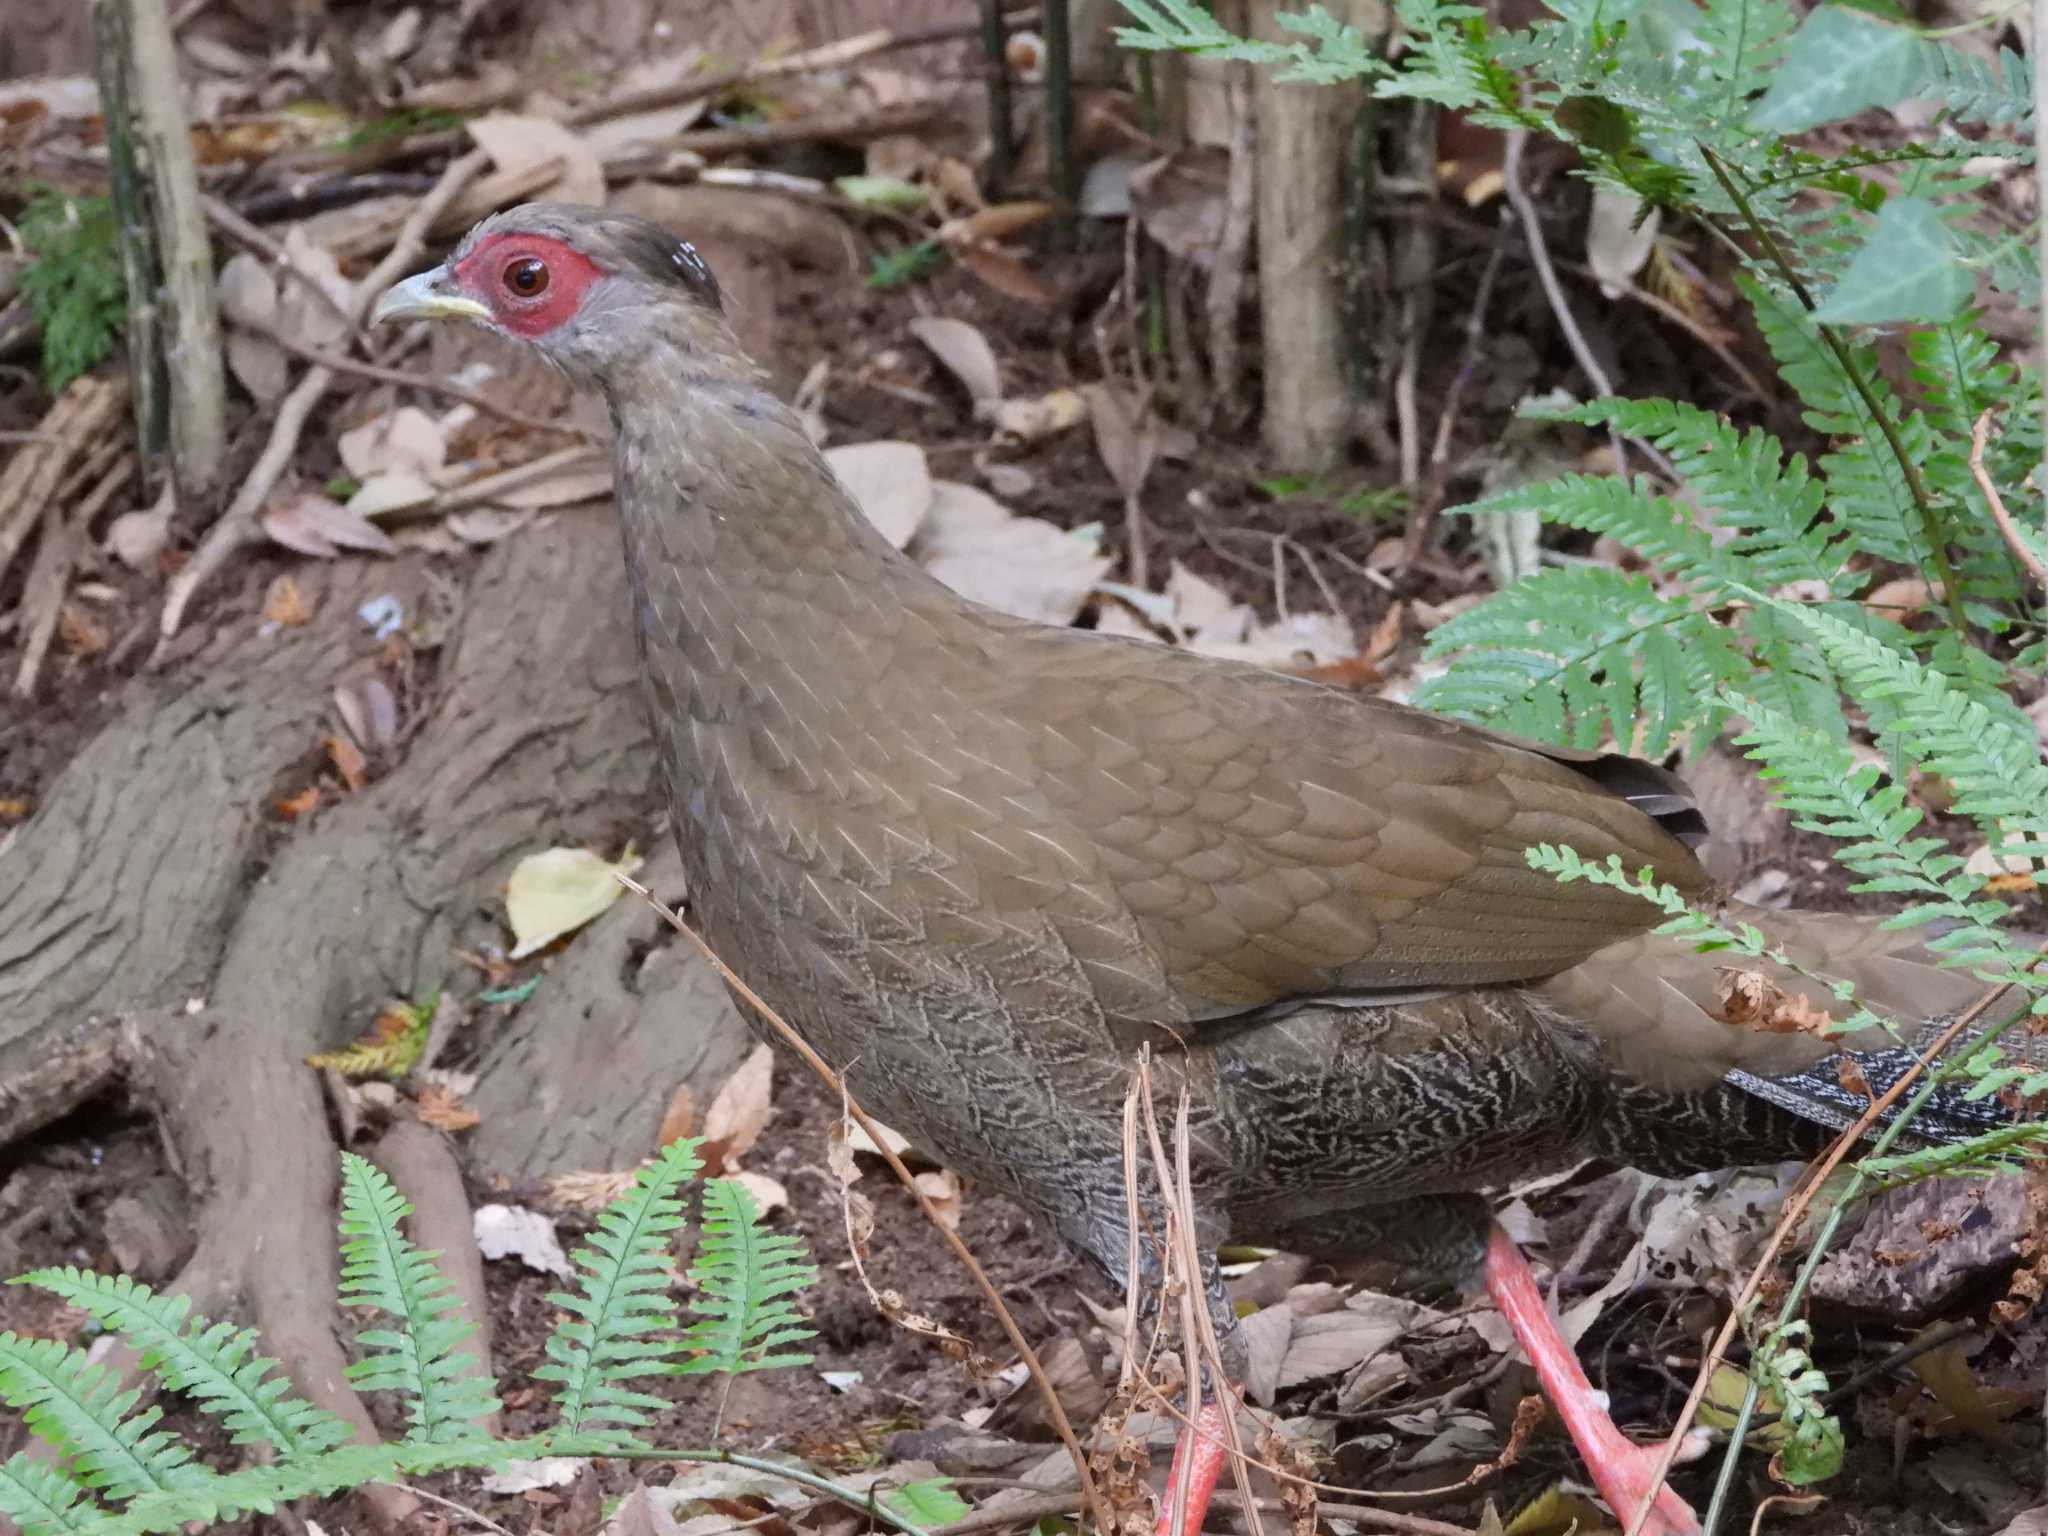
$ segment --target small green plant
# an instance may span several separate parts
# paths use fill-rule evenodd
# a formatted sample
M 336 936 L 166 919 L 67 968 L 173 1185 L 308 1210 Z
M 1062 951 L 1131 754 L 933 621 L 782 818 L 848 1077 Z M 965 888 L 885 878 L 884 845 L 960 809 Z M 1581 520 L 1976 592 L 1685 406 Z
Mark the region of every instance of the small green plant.
M 361 1357 L 347 1372 L 358 1390 L 395 1393 L 408 1427 L 401 1441 L 360 1445 L 337 1417 L 295 1395 L 252 1331 L 190 1316 L 186 1299 L 160 1296 L 130 1279 L 66 1267 L 41 1270 L 13 1281 L 49 1290 L 136 1349 L 143 1370 L 227 1431 L 233 1444 L 266 1447 L 268 1461 L 226 1474 L 201 1463 L 192 1447 L 157 1426 L 163 1415 L 77 1350 L 56 1341 L 0 1333 L 0 1397 L 59 1458 L 54 1465 L 21 1452 L 0 1465 L 0 1510 L 28 1536 L 134 1536 L 268 1512 L 290 1500 L 457 1468 L 496 1468 L 549 1454 L 737 1462 L 811 1486 L 918 1536 L 917 1514 L 952 1507 L 941 1481 L 896 1489 L 878 1501 L 800 1469 L 717 1451 L 662 1451 L 632 1434 L 667 1403 L 637 1385 L 654 1376 L 753 1371 L 808 1363 L 793 1347 L 812 1335 L 788 1298 L 816 1279 L 797 1239 L 765 1232 L 745 1188 L 728 1180 L 708 1182 L 688 1328 L 670 1292 L 668 1241 L 685 1219 L 680 1190 L 701 1170 L 694 1140 L 667 1146 L 601 1216 L 595 1234 L 576 1254 L 577 1287 L 548 1298 L 569 1315 L 546 1344 L 548 1360 L 535 1377 L 553 1384 L 558 1426 L 525 1439 L 493 1439 L 479 1425 L 500 1403 L 460 1345 L 473 1330 L 431 1255 L 412 1246 L 400 1227 L 411 1208 L 372 1163 L 343 1154 L 341 1204 L 342 1304 L 378 1315 L 385 1324 L 357 1336 Z
M 70 198 L 50 191 L 32 196 L 18 221 L 23 244 L 33 259 L 24 269 L 20 283 L 40 330 L 42 367 L 46 386 L 53 395 L 107 357 L 125 321 L 127 293 L 117 246 L 117 228 L 110 202 L 104 198 Z
M 333 147 L 338 150 L 362 149 L 414 135 L 459 128 L 465 120 L 465 114 L 447 109 L 405 108 L 362 122 L 335 141 Z
M 932 239 L 919 242 L 897 251 L 873 256 L 867 285 L 880 290 L 905 286 L 930 276 L 946 263 L 947 251 L 942 242 Z

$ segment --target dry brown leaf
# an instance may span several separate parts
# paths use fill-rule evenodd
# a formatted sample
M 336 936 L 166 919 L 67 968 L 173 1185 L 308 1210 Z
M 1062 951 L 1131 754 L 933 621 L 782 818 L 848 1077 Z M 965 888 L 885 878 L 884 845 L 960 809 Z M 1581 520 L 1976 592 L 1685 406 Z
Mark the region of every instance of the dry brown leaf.
M 359 512 L 317 492 L 301 492 L 271 502 L 258 519 L 266 536 L 283 547 L 317 558 L 334 558 L 343 547 L 383 554 L 395 553 L 390 537 L 365 519 Z
M 421 1121 L 451 1134 L 472 1128 L 480 1123 L 480 1115 L 445 1085 L 430 1083 L 421 1089 L 415 1100 L 417 1112 Z
M 723 1084 L 704 1113 L 701 1154 L 707 1172 L 714 1177 L 736 1166 L 772 1119 L 773 1052 L 765 1043 L 757 1044 L 739 1068 Z
M 0 820 L 16 821 L 25 820 L 30 813 L 32 806 L 31 801 L 24 797 L 0 797 Z
M 1230 155 L 1226 149 L 1199 145 L 1135 168 L 1129 179 L 1130 203 L 1147 235 L 1174 256 L 1205 270 L 1213 265 L 1223 231 Z
M 1881 616 L 1899 622 L 1905 622 L 1920 612 L 1935 607 L 1940 600 L 1935 588 L 1923 578 L 1915 576 L 1897 578 L 1881 583 L 1865 597 L 1865 605 Z
M 1083 389 L 1100 459 L 1126 499 L 1140 494 L 1157 458 L 1158 442 L 1156 420 L 1144 404 L 1126 391 L 1104 382 L 1087 385 Z
M 313 612 L 295 578 L 288 573 L 275 578 L 267 590 L 262 612 L 266 619 L 283 627 L 300 627 L 311 621 Z
M 349 793 L 360 792 L 367 784 L 367 765 L 363 754 L 353 741 L 341 735 L 331 735 L 325 738 L 324 745 L 327 754 Z
M 1786 992 L 1774 979 L 1761 971 L 1723 967 L 1717 987 L 1721 1018 L 1731 1025 L 1771 1033 L 1821 1033 L 1833 1022 L 1830 1013 L 1813 1006 L 1805 996 Z
M 938 231 L 938 239 L 949 245 L 969 245 L 1002 240 L 1048 217 L 1053 210 L 1051 204 L 1043 202 L 1013 201 L 988 206 L 960 219 L 949 222 Z
M 1988 1386 L 1979 1379 L 1968 1358 L 1964 1341 L 1959 1339 L 1920 1354 L 1908 1363 L 1908 1368 L 1932 1394 L 1954 1427 L 1980 1437 L 1989 1436 L 2000 1424 L 2033 1405 L 2037 1395 L 2008 1388 Z
M 287 820 L 302 820 L 310 816 L 318 807 L 322 798 L 322 791 L 319 785 L 310 785 L 296 795 L 276 798 L 273 802 L 273 807 L 280 816 Z
M 678 1140 L 687 1138 L 693 1134 L 697 1120 L 697 1113 L 694 1093 L 687 1081 L 678 1084 L 671 1097 L 657 1132 L 656 1148 L 665 1147 Z
M 976 243 L 955 247 L 954 254 L 957 261 L 988 287 L 1009 297 L 1044 307 L 1052 307 L 1057 298 L 1018 257 L 993 244 Z

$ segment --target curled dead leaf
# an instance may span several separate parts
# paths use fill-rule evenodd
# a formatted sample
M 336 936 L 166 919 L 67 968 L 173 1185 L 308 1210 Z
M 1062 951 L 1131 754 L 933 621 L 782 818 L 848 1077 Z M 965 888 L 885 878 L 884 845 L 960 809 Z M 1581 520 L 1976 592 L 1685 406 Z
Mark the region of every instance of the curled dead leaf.
M 288 573 L 275 578 L 267 590 L 262 612 L 267 620 L 284 627 L 300 627 L 311 621 L 312 610 L 295 578 Z
M 1786 992 L 1773 978 L 1760 970 L 1723 968 L 1717 986 L 1720 1018 L 1734 1026 L 1772 1033 L 1823 1033 L 1833 1021 L 1827 1010 L 1814 1007 L 1804 995 Z

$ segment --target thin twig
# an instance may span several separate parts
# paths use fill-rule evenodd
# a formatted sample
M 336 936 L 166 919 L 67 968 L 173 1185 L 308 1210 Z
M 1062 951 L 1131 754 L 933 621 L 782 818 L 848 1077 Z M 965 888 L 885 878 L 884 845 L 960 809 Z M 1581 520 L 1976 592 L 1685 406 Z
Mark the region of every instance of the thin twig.
M 427 391 L 461 402 L 513 424 L 532 430 L 581 437 L 591 441 L 602 441 L 598 435 L 559 419 L 551 420 L 527 415 L 455 382 L 419 373 L 360 361 L 308 345 L 269 325 L 243 326 L 266 339 L 289 354 L 335 373 Z
M 1585 338 L 1551 260 L 1538 213 L 1522 177 L 1522 163 L 1529 131 L 1518 127 L 1509 131 L 1503 167 L 1505 194 L 1523 231 L 1539 283 L 1572 354 L 1599 397 L 1614 397 L 1614 386 Z M 1628 468 L 1620 430 L 1610 427 L 1610 437 L 1616 457 L 1616 473 L 1626 479 Z
M 852 1096 L 837 1072 L 709 946 L 689 924 L 638 882 L 623 874 L 614 874 L 622 885 L 643 899 L 699 952 L 736 994 L 760 1015 L 830 1089 L 840 1095 L 850 1114 L 867 1133 L 904 1187 L 913 1195 L 924 1215 L 968 1272 L 989 1303 L 1012 1348 L 1017 1352 L 1039 1393 L 1047 1416 L 1072 1459 L 1084 1498 L 1084 1508 L 1107 1530 L 1108 1511 L 1096 1489 L 1088 1462 L 1058 1396 L 1037 1355 L 1017 1324 L 1015 1317 L 974 1255 L 942 1216 L 900 1157 L 889 1147 L 887 1137 Z
M 1882 1379 L 1892 1371 L 1933 1350 L 1977 1331 L 1979 1326 L 1973 1318 L 1938 1326 L 1888 1352 L 1883 1358 L 1858 1371 L 1818 1399 L 1822 1406 L 1829 1408 L 1852 1397 L 1862 1388 Z
M 282 402 L 269 439 L 239 492 L 169 587 L 160 624 L 159 658 L 179 627 L 186 608 L 199 587 L 217 571 L 234 552 L 255 539 L 259 511 L 294 454 L 308 418 L 336 375 L 326 367 L 315 363 Z M 446 206 L 490 163 L 487 155 L 479 149 L 450 162 L 433 190 L 420 201 L 399 231 L 390 251 L 354 289 L 349 304 L 351 322 L 360 325 L 381 292 L 417 260 L 430 228 Z
M 1721 1363 L 1766 1275 L 1829 1176 L 1867 1132 L 1922 1074 L 2013 985 L 2007 981 L 1988 988 L 1934 1040 L 1915 1062 L 1836 1139 L 1785 1207 L 1768 1243 L 1730 1306 L 1729 1314 L 1702 1362 L 1699 1378 L 1660 1452 L 1648 1489 L 1628 1526 L 1626 1536 L 1639 1536 L 1703 1399 L 1708 1381 Z M 1731 1448 L 1708 1516 L 1708 1531 L 1732 1471 L 1756 1396 L 1757 1381 L 1752 1373 L 1750 1393 L 1730 1440 Z M 1902 1130 L 1910 1116 L 1901 1114 L 1887 1130 L 1884 1145 Z M 1860 1187 L 1860 1172 L 1855 1185 L 1836 1206 L 1836 1212 Z M 1915 1105 L 1936 1085 L 1931 1081 Z
M 1408 518 L 1404 536 L 1403 565 L 1411 565 L 1420 557 L 1429 529 L 1446 498 L 1450 464 L 1450 445 L 1466 390 L 1476 373 L 1486 337 L 1486 324 L 1493 292 L 1508 246 L 1504 227 L 1491 246 L 1465 325 L 1465 343 L 1457 371 L 1445 396 L 1432 445 L 1428 480 Z
M 447 1510 L 499 1536 L 514 1536 L 511 1531 L 474 1509 L 416 1484 L 393 1479 L 381 1480 L 385 1485 Z
M 1044 1519 L 1072 1513 L 1081 1506 L 1078 1494 L 1064 1491 L 1013 1502 L 1004 1507 L 979 1510 L 959 1520 L 930 1529 L 926 1536 L 976 1536 L 1013 1525 L 1034 1524 Z M 1471 1529 L 1420 1516 L 1409 1515 L 1351 1503 L 1321 1503 L 1318 1508 L 1324 1518 L 1352 1522 L 1364 1531 L 1394 1536 L 1475 1536 Z M 1232 1490 L 1218 1490 L 1212 1502 L 1221 1507 L 1243 1507 L 1242 1495 Z M 1275 1499 L 1254 1500 L 1255 1508 L 1285 1513 L 1285 1506 Z
M 1971 451 L 1968 462 L 1973 476 L 1985 497 L 1994 520 L 2011 551 L 2034 579 L 2048 589 L 2048 570 L 2022 537 L 1985 465 L 1990 426 L 1996 411 L 1995 407 L 1983 411 L 1973 425 Z
M 320 281 L 294 261 L 285 248 L 265 231 L 218 198 L 202 194 L 201 205 L 209 221 L 222 231 L 266 258 L 282 270 L 285 276 L 307 289 L 331 314 L 341 320 L 352 337 L 361 343 L 365 338 L 358 320 Z

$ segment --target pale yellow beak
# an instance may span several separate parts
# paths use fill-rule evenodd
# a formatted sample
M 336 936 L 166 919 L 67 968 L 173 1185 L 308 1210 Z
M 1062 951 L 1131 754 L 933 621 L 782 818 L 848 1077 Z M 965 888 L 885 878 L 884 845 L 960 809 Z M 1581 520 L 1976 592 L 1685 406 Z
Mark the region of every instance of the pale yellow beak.
M 394 320 L 465 318 L 489 318 L 489 311 L 486 306 L 456 290 L 452 273 L 443 265 L 404 280 L 390 288 L 379 297 L 369 316 L 372 325 Z

